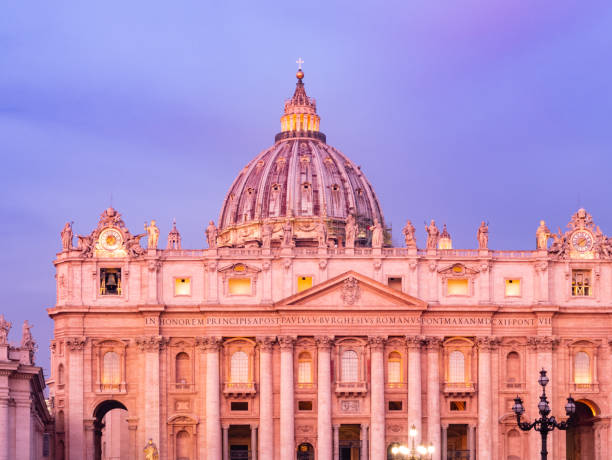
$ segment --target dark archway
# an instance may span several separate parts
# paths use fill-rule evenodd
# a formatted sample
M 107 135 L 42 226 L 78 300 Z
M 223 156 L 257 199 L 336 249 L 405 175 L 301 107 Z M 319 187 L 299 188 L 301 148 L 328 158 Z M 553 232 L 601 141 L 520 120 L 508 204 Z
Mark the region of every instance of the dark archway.
M 303 443 L 298 446 L 297 453 L 297 460 L 314 460 L 314 450 L 313 446 L 309 443 Z
M 590 401 L 586 400 L 580 400 L 576 402 L 575 425 L 566 432 L 566 460 L 595 460 L 595 451 L 594 446 L 595 442 L 594 433 L 594 424 L 598 410 L 596 405 Z
M 106 416 L 112 411 L 120 410 L 127 412 L 127 408 L 120 402 L 115 400 L 107 400 L 102 402 L 95 408 L 93 413 L 94 423 L 94 460 L 102 460 L 102 438 L 105 425 L 104 421 Z

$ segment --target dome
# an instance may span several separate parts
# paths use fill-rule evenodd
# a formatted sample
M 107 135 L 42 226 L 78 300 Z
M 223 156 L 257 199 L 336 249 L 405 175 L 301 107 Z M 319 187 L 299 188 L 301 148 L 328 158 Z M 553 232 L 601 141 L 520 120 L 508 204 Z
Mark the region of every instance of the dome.
M 357 244 L 366 245 L 371 237 L 370 228 L 377 219 L 384 226 L 384 221 L 378 200 L 372 187 L 358 166 L 336 149 L 326 144 L 326 136 L 319 131 L 319 120 L 314 99 L 307 97 L 302 79 L 303 74 L 300 68 L 294 96 L 285 103 L 284 113 L 281 119 L 281 132 L 275 136 L 275 144 L 259 154 L 238 174 L 225 198 L 219 217 L 219 246 L 247 247 L 261 245 L 263 227 L 268 223 L 272 233 L 271 245 L 279 245 L 285 222 L 290 221 L 292 225 L 294 243 L 298 246 L 308 246 L 316 244 L 317 238 L 315 227 L 322 218 L 327 228 L 326 234 L 330 244 L 342 244 L 346 219 L 351 213 L 358 225 Z

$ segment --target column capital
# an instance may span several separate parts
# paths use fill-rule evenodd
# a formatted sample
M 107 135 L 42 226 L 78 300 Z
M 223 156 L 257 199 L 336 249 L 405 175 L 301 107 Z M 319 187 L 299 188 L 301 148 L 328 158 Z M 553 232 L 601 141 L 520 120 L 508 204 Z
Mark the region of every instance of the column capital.
M 476 342 L 479 352 L 489 352 L 497 347 L 501 342 L 500 338 L 494 337 L 484 336 L 486 337 L 477 337 Z
M 65 342 L 70 351 L 82 351 L 84 348 L 87 342 L 87 338 L 85 337 L 70 337 L 72 338 L 67 338 Z
M 141 351 L 154 352 L 158 352 L 164 349 L 167 344 L 170 340 L 160 335 L 152 335 L 150 336 L 142 336 L 135 339 L 136 344 Z
M 196 344 L 199 348 L 204 350 L 208 352 L 214 352 L 218 351 L 223 342 L 222 338 L 213 336 L 201 336 L 196 338 Z
M 405 338 L 407 346 L 410 349 L 421 349 L 424 343 L 425 339 L 423 336 L 422 336 L 416 335 L 418 336 L 406 336 Z
M 295 337 L 291 336 L 281 336 L 277 338 L 280 345 L 281 350 L 286 350 L 290 351 L 292 350 L 296 340 Z
M 222 424 L 221 426 L 222 430 L 227 431 L 225 430 L 229 430 L 229 426 L 231 425 L 228 424 Z
M 274 344 L 276 340 L 276 337 L 272 336 L 265 336 L 263 337 L 257 337 L 256 340 L 259 347 L 261 351 L 269 352 L 272 351 Z
M 315 336 L 315 341 L 318 348 L 318 349 L 323 350 L 330 350 L 334 343 L 334 339 L 332 337 L 326 336 Z
M 386 342 L 386 337 L 378 336 L 372 336 L 368 337 L 368 342 L 370 346 L 370 349 L 373 350 L 382 351 Z
M 257 430 L 259 428 L 259 424 L 255 423 L 254 424 L 250 424 L 251 431 L 252 430 Z
M 441 337 L 429 336 L 431 337 L 426 337 L 423 342 L 427 350 L 430 352 L 438 351 L 440 348 L 442 344 L 443 340 Z
M 527 345 L 532 349 L 540 351 L 551 351 L 560 344 L 560 340 L 556 337 L 544 336 L 533 336 L 527 338 Z

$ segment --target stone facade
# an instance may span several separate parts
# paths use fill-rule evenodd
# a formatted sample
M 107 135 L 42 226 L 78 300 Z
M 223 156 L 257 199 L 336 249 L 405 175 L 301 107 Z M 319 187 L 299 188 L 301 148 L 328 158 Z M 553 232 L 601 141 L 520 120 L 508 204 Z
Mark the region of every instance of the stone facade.
M 35 345 L 29 332 L 30 327 L 26 321 L 24 325 L 24 334 L 21 346 L 17 347 L 9 345 L 7 339 L 10 323 L 0 314 L 0 460 L 18 459 L 31 460 L 47 460 L 53 457 L 53 440 L 54 428 L 52 419 L 46 403 L 44 394 L 45 384 L 42 369 L 34 365 L 34 357 Z
M 211 223 L 207 231 L 209 249 L 182 250 L 176 225 L 166 250 L 159 249 L 153 221 L 147 228 L 150 240 L 146 251 L 124 225 L 119 213 L 111 207 L 102 213 L 99 225 L 73 248 L 71 227 L 63 229 L 63 250 L 56 256 L 57 304 L 48 311 L 55 323 L 50 383 L 57 429 L 58 459 L 99 459 L 114 436 L 110 427 L 124 424 L 120 434 L 125 450 L 119 458 L 141 458 L 145 447 L 163 459 L 260 459 L 383 460 L 394 443 L 409 443 L 409 427 L 416 426 L 416 441 L 435 444 L 434 459 L 523 460 L 537 458 L 540 443 L 536 434 L 519 432 L 510 406 L 517 393 L 524 399 L 528 417 L 535 417 L 539 394 L 538 369 L 545 367 L 551 379 L 548 390 L 555 416 L 562 416 L 565 399 L 571 392 L 579 406 L 578 426 L 570 432 L 554 432 L 549 459 L 608 459 L 612 454 L 612 341 L 612 261 L 607 251 L 610 243 L 583 209 L 573 216 L 567 233 L 551 236 L 543 222 L 538 231 L 537 250 L 503 251 L 488 249 L 488 230 L 483 222 L 478 230 L 478 249 L 440 249 L 439 236 L 444 238 L 443 248 L 453 247 L 447 230 L 442 236 L 432 220 L 426 249 L 418 249 L 412 224 L 404 227 L 407 248 L 389 247 L 374 192 L 368 195 L 370 228 L 361 226 L 352 206 L 338 207 L 338 215 L 328 218 L 324 206 L 298 219 L 290 208 L 296 201 L 287 197 L 282 215 L 254 217 L 272 204 L 253 199 L 254 208 L 235 195 L 239 209 L 224 203 L 220 230 Z M 299 118 L 300 114 L 316 115 L 314 103 L 300 94 L 295 106 L 286 107 L 277 153 L 299 138 L 311 145 L 305 155 L 326 139 L 318 133 L 318 118 Z M 126 412 L 109 423 L 104 418 L 118 409 Z M 241 232 L 252 223 L 254 232 Z

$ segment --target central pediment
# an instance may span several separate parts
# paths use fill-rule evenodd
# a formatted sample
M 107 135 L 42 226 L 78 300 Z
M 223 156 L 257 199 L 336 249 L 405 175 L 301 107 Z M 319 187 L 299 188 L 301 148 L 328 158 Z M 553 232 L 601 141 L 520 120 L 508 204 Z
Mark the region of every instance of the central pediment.
M 287 298 L 275 303 L 276 308 L 329 308 L 345 310 L 356 309 L 384 308 L 410 310 L 423 310 L 427 308 L 426 302 L 391 288 L 366 276 L 353 271 L 349 271 L 344 273 Z

